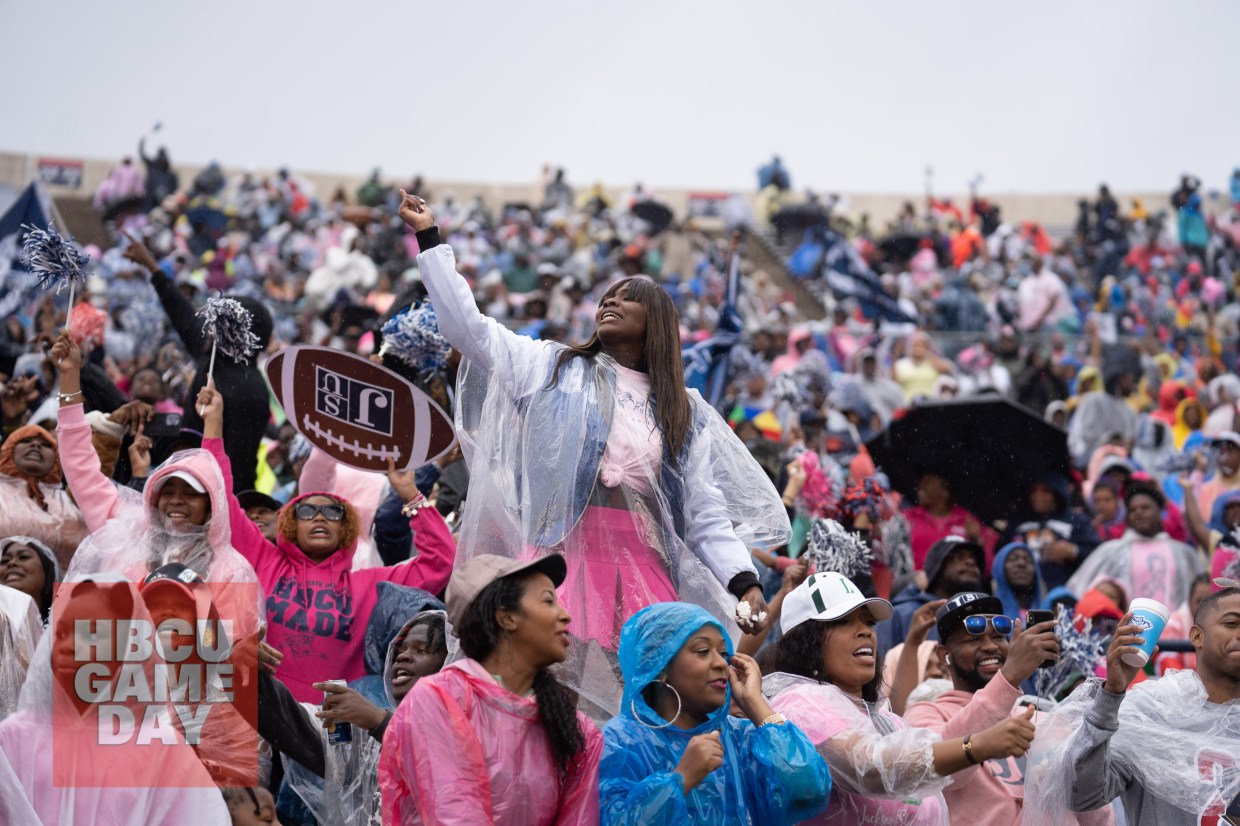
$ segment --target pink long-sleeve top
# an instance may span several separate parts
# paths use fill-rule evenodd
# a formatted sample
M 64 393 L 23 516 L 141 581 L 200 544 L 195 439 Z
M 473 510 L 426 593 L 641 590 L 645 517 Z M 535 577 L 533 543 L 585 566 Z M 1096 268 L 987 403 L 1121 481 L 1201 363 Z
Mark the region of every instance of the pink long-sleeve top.
M 357 541 L 318 562 L 311 560 L 296 544 L 283 538 L 273 545 L 247 517 L 232 493 L 228 494 L 228 510 L 234 547 L 253 565 L 267 599 L 267 642 L 285 655 L 277 673 L 299 702 L 322 702 L 322 692 L 311 687 L 314 682 L 336 679 L 352 680 L 365 675 L 364 642 L 366 629 L 377 599 L 376 583 L 384 580 L 437 593 L 445 589 L 455 558 L 455 543 L 444 520 L 434 508 L 421 508 L 411 519 L 416 557 L 399 565 L 350 571 Z M 232 491 L 231 467 L 220 438 L 207 438 L 202 444 L 216 459 L 224 473 L 226 489 Z M 312 495 L 340 496 L 311 492 L 292 499 L 284 509 L 294 508 L 298 501 Z

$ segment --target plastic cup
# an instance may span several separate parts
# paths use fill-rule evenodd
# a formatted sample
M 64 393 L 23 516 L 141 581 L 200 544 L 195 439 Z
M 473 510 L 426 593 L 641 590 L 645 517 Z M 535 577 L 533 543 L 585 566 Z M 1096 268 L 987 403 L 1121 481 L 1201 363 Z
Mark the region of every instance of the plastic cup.
M 1132 614 L 1131 624 L 1140 627 L 1143 641 L 1136 652 L 1122 655 L 1122 660 L 1130 666 L 1143 667 L 1149 660 L 1170 616 L 1170 611 L 1166 606 L 1155 600 L 1144 598 L 1137 598 L 1132 600 L 1129 607 Z

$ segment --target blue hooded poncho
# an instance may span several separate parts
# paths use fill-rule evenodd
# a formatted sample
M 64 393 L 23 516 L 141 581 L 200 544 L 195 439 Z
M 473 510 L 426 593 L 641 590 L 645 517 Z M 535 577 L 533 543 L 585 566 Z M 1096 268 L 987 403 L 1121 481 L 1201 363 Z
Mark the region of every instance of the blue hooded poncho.
M 802 732 L 790 723 L 757 727 L 750 721 L 728 716 L 731 696 L 702 724 L 686 731 L 673 725 L 654 729 L 667 723 L 644 701 L 642 690 L 657 679 L 689 639 L 707 624 L 723 633 L 730 658 L 734 649 L 719 623 L 704 609 L 688 603 L 657 603 L 637 612 L 622 628 L 618 653 L 625 686 L 621 714 L 604 726 L 604 749 L 599 768 L 601 821 L 604 826 L 662 826 L 752 824 L 791 824 L 814 816 L 825 809 L 832 785 L 827 765 Z M 724 762 L 686 796 L 682 776 L 674 771 L 689 741 L 695 736 L 719 731 L 724 752 Z

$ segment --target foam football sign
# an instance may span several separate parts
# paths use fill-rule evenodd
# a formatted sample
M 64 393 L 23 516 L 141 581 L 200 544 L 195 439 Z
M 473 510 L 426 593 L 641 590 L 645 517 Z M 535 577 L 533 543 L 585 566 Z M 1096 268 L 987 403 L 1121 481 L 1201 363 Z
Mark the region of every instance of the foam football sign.
M 390 458 L 398 469 L 413 469 L 434 460 L 448 450 L 455 437 L 451 419 L 431 398 L 401 376 L 363 357 L 323 347 L 295 346 L 279 351 L 266 365 L 269 382 L 290 423 L 312 444 L 345 465 L 368 471 L 385 472 Z

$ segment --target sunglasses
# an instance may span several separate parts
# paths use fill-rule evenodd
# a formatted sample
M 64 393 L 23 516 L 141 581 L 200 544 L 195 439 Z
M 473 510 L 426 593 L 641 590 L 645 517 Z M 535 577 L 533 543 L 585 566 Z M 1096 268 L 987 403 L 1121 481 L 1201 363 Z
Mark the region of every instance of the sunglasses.
M 964 618 L 963 625 L 966 631 L 973 635 L 979 635 L 985 634 L 988 626 L 993 627 L 996 632 L 1005 637 L 1010 637 L 1013 630 L 1013 619 L 1004 615 L 971 615 Z
M 300 503 L 294 509 L 294 516 L 301 521 L 313 520 L 320 512 L 328 521 L 337 522 L 342 521 L 345 511 L 344 506 L 339 504 L 322 504 L 318 505 L 306 503 Z

